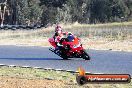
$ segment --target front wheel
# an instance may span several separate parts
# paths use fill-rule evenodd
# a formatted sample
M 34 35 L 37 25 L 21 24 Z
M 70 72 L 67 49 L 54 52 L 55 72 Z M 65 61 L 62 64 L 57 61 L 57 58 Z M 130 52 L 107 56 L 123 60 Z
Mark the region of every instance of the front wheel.
M 82 58 L 86 60 L 90 60 L 90 57 L 84 49 L 83 51 Z

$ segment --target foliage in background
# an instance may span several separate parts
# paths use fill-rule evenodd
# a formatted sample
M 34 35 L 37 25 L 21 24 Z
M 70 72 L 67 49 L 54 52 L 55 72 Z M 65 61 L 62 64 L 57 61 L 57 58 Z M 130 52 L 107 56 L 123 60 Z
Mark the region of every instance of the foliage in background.
M 33 0 L 21 0 L 20 2 L 20 0 L 17 2 L 18 16 L 18 20 L 19 24 L 26 24 L 24 23 L 28 24 L 32 23 L 32 24 L 37 22 L 41 20 L 40 19 L 42 15 L 42 10 L 40 6 L 39 7 L 39 2 L 36 0 L 37 1 Z
M 14 18 L 12 17 L 12 20 L 15 20 L 16 17 L 16 23 L 21 24 L 33 24 L 39 22 L 40 22 L 45 25 L 49 24 L 64 23 L 72 23 L 76 22 L 81 23 L 91 23 L 89 24 L 98 23 L 105 23 L 114 22 L 131 21 L 132 19 L 132 0 L 12 0 L 8 2 L 10 8 L 11 7 L 13 9 L 9 10 L 14 12 L 10 14 L 15 14 L 11 16 L 17 16 Z M 15 4 L 14 3 L 13 5 L 14 1 L 16 1 Z
M 72 20 L 72 16 L 70 14 L 70 9 L 68 5 L 66 3 L 65 5 L 64 3 L 63 8 L 57 8 L 57 12 L 56 21 L 57 23 L 61 22 L 62 23 L 66 23 L 70 22 L 70 24 Z
M 45 0 L 47 1 L 40 0 L 41 5 L 45 5 L 47 8 L 48 11 L 50 10 L 51 12 L 45 12 L 48 14 L 48 19 L 46 20 L 41 20 L 44 22 L 48 20 L 50 20 L 46 23 L 59 23 L 57 22 L 64 23 L 72 23 L 76 22 L 83 23 L 102 23 L 115 22 L 130 21 L 132 18 L 132 0 L 53 0 Z M 50 8 L 49 10 L 48 8 L 52 6 L 52 12 Z M 46 18 L 45 14 L 44 16 L 43 14 L 43 18 Z M 49 15 L 52 15 L 50 18 Z M 56 14 L 51 14 L 54 13 Z M 54 18 L 56 19 L 53 19 Z

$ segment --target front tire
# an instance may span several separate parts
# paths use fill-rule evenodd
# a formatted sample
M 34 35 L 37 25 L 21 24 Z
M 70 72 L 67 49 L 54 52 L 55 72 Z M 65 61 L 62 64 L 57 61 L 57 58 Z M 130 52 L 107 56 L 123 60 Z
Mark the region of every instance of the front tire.
M 88 60 L 90 60 L 90 57 L 85 50 L 83 50 L 83 54 L 82 55 L 83 59 Z

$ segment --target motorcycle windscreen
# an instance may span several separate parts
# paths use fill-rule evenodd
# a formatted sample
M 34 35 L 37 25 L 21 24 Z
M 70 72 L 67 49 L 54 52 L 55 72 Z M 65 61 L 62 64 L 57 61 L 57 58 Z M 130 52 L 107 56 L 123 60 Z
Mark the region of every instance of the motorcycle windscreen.
M 77 37 L 75 37 L 73 43 L 73 45 L 78 45 L 79 43 L 79 41 Z

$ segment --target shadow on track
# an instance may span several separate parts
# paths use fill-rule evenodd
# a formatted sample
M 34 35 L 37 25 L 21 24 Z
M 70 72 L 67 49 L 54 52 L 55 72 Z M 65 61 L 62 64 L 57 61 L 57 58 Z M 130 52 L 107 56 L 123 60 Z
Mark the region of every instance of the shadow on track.
M 1 59 L 14 60 L 62 60 L 64 59 L 54 58 L 0 58 Z M 69 58 L 68 60 L 70 60 Z

